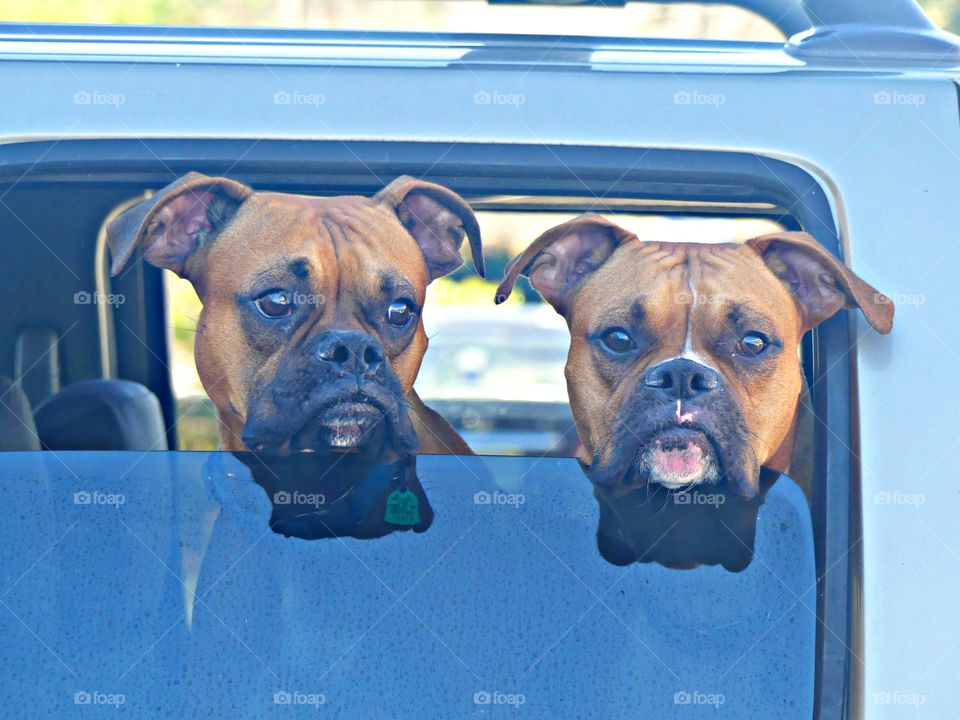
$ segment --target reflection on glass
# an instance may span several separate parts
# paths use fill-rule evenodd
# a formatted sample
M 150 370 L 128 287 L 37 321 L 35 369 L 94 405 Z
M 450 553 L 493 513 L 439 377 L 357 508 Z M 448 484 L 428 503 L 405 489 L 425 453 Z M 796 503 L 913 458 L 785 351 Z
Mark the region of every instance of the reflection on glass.
M 741 572 L 730 572 L 704 554 L 699 568 L 680 571 L 663 567 L 667 548 L 681 549 L 710 523 L 681 523 L 644 558 L 639 536 L 625 543 L 642 561 L 619 567 L 597 552 L 597 531 L 618 527 L 573 459 L 426 455 L 406 459 L 408 497 L 391 505 L 397 469 L 355 455 L 271 458 L 228 453 L 0 452 L 0 487 L 17 507 L 2 517 L 4 589 L 1 617 L 4 717 L 77 717 L 76 697 L 125 698 L 123 717 L 203 717 L 258 718 L 292 714 L 331 717 L 461 718 L 522 710 L 523 718 L 811 718 L 815 671 L 817 579 L 810 514 L 801 489 L 786 476 L 770 487 L 756 516 L 755 559 Z M 631 533 L 660 520 L 625 514 Z M 323 493 L 326 513 L 293 506 L 307 504 Z M 714 521 L 711 532 L 730 534 Z
M 253 480 L 265 491 L 272 505 L 270 527 L 280 535 L 305 539 L 315 539 L 337 537 L 378 538 L 394 532 L 408 530 L 423 532 L 431 526 L 434 515 L 416 473 L 416 457 L 409 454 L 392 463 L 380 462 L 362 453 L 294 453 L 282 456 L 273 456 L 239 452 L 234 454 L 251 472 Z
M 721 565 L 729 571 L 740 572 L 749 565 L 753 556 L 758 513 L 777 474 L 765 470 L 761 473 L 759 494 L 749 499 L 723 489 L 711 490 L 670 491 L 658 485 L 645 485 L 627 490 L 614 491 L 608 486 L 594 485 L 594 495 L 600 507 L 597 540 L 599 552 L 609 562 L 621 566 L 633 563 L 656 563 L 668 568 L 689 569 L 704 565 Z

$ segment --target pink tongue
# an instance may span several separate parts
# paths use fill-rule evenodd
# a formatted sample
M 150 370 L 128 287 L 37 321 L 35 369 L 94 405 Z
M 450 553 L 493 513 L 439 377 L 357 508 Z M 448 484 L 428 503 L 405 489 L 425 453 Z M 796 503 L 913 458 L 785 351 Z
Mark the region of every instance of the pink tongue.
M 652 454 L 652 463 L 661 474 L 678 477 L 691 477 L 701 473 L 705 470 L 706 463 L 701 447 L 693 443 L 689 443 L 686 448 L 666 450 L 657 447 Z

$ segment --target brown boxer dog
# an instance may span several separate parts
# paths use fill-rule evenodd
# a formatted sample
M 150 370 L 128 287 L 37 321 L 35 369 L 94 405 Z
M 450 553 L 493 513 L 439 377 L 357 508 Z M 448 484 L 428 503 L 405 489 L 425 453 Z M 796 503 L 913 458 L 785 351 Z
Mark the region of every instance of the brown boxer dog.
M 118 216 L 106 229 L 113 258 L 112 275 L 119 273 L 139 247 L 148 262 L 190 280 L 203 304 L 197 330 L 195 356 L 201 382 L 217 409 L 223 449 L 274 452 L 360 448 L 401 454 L 409 451 L 470 453 L 465 443 L 440 416 L 423 405 L 412 388 L 428 343 L 420 319 L 427 284 L 461 266 L 460 247 L 466 235 L 477 272 L 484 275 L 479 224 L 467 203 L 448 188 L 404 176 L 397 179 L 371 198 L 352 196 L 325 198 L 255 191 L 237 181 L 190 173 Z
M 635 235 L 598 215 L 585 215 L 546 231 L 508 265 L 495 301 L 504 302 L 521 273 L 566 320 L 572 338 L 565 372 L 572 410 L 583 447 L 582 459 L 595 486 L 615 494 L 646 486 L 670 491 L 715 488 L 749 500 L 758 494 L 761 467 L 785 473 L 789 468 L 804 380 L 797 349 L 803 334 L 841 309 L 859 307 L 872 327 L 883 334 L 891 331 L 894 309 L 890 301 L 844 266 L 804 232 L 786 232 L 762 236 L 740 244 L 713 244 L 641 242 Z

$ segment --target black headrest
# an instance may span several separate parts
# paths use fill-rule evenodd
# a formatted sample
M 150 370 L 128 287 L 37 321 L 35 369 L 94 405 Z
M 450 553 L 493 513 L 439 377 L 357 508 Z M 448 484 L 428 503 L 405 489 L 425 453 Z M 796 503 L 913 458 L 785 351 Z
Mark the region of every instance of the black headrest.
M 0 376 L 0 451 L 33 451 L 41 449 L 33 416 L 28 398 L 18 383 L 5 376 Z
M 127 380 L 94 380 L 69 385 L 39 405 L 35 410 L 36 425 L 42 448 L 49 450 L 120 450 L 143 451 L 168 449 L 162 411 L 157 397 L 143 385 Z

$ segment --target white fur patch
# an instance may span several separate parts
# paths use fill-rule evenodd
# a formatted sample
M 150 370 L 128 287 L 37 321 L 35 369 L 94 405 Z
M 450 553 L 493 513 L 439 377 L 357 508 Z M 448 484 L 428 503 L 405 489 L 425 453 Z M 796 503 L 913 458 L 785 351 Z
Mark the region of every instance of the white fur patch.
M 684 346 L 682 352 L 675 359 L 687 359 L 697 363 L 715 371 L 718 369 L 713 365 L 702 355 L 693 348 L 693 313 L 698 304 L 698 294 L 691 275 L 688 279 L 688 286 L 690 293 L 691 302 L 687 320 L 686 334 Z

